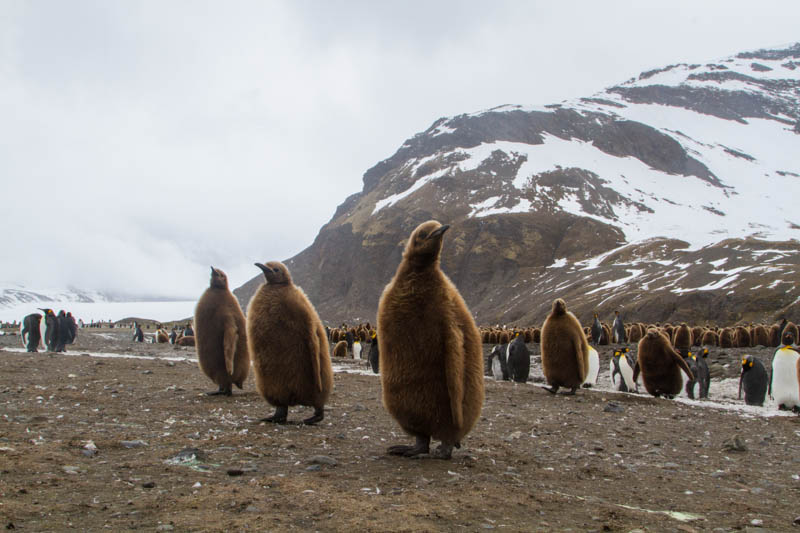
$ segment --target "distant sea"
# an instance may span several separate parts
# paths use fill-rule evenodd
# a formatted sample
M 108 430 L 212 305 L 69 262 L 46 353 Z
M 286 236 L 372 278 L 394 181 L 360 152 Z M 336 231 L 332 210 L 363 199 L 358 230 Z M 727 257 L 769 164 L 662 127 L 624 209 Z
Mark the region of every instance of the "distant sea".
M 60 309 L 71 312 L 77 320 L 81 319 L 86 323 L 93 321 L 115 321 L 130 317 L 134 317 L 165 322 L 184 319 L 193 316 L 196 300 L 191 301 L 141 302 L 98 302 L 92 303 L 70 302 L 39 302 L 27 304 L 22 304 L 7 308 L 0 308 L 0 321 L 5 322 L 20 321 L 28 314 L 39 312 L 38 308 L 53 308 L 57 314 Z

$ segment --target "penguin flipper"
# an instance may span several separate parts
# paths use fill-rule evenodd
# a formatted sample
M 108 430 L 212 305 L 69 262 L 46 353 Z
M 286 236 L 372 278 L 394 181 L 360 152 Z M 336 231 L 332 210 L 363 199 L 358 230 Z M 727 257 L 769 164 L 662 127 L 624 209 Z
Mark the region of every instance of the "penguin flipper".
M 453 324 L 450 328 L 449 340 L 451 341 L 451 345 L 444 344 L 445 372 L 447 388 L 450 401 L 451 415 L 454 426 L 461 428 L 463 424 L 464 377 L 464 353 L 468 348 L 465 342 L 465 336 L 458 324 Z
M 323 389 L 321 370 L 322 365 L 320 359 L 322 356 L 322 350 L 326 343 L 324 342 L 325 336 L 321 325 L 319 325 L 309 339 L 310 343 L 309 347 L 311 356 L 312 374 L 317 390 L 321 392 Z
M 674 350 L 669 350 L 671 356 L 688 377 L 689 381 L 694 381 L 695 377 L 684 358 L 678 353 Z
M 238 340 L 238 332 L 234 323 L 233 320 L 228 320 L 225 325 L 223 335 L 223 352 L 226 371 L 229 376 L 233 375 L 234 369 L 234 362 L 237 342 Z
M 581 335 L 580 340 L 576 340 L 574 344 L 575 351 L 577 355 L 577 364 L 581 382 L 586 380 L 588 373 L 588 369 L 589 347 L 583 335 Z

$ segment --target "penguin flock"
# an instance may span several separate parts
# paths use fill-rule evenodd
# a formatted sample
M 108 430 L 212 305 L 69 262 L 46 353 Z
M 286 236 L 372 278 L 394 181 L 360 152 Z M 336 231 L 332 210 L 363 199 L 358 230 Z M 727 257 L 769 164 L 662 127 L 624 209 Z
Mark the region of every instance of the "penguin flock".
M 45 314 L 33 313 L 24 317 L 20 325 L 20 334 L 23 345 L 28 352 L 37 352 L 41 344 L 48 352 L 65 352 L 67 344 L 73 344 L 77 336 L 78 325 L 71 313 L 60 310 L 57 315 L 53 309 L 47 308 L 39 308 Z
M 209 285 L 196 304 L 193 326 L 168 331 L 159 325 L 152 342 L 196 346 L 200 371 L 217 387 L 208 396 L 232 396 L 234 385 L 241 389 L 251 372 L 260 395 L 275 411 L 262 422 L 287 424 L 289 406 L 306 406 L 314 411 L 301 422 L 310 426 L 322 421 L 334 386 L 332 358 L 360 359 L 380 377 L 383 408 L 414 443 L 390 445 L 386 451 L 392 456 L 413 457 L 425 454 L 448 460 L 479 421 L 484 398 L 485 374 L 499 380 L 525 384 L 531 377 L 532 354 L 527 344 L 540 344 L 542 373 L 549 393 L 575 395 L 579 389 L 597 386 L 600 372 L 599 346 L 617 345 L 609 362 L 610 387 L 619 392 L 639 392 L 640 384 L 651 396 L 672 398 L 684 391 L 690 397 L 708 398 L 710 385 L 709 348 L 768 346 L 776 348 L 769 373 L 759 359 L 746 354 L 741 361 L 739 392 L 747 405 L 763 405 L 768 394 L 780 408 L 800 412 L 800 353 L 797 348 L 798 326 L 784 319 L 780 324 L 743 324 L 731 327 L 625 323 L 617 310 L 610 326 L 595 313 L 591 324 L 585 328 L 559 297 L 541 327 L 478 327 L 456 286 L 441 269 L 440 258 L 448 226 L 433 220 L 418 225 L 408 238 L 398 268 L 379 298 L 376 327 L 368 323 L 325 328 L 308 296 L 294 282 L 287 266 L 280 262 L 255 263 L 264 278 L 244 313 L 228 286 L 226 273 L 212 266 Z M 48 309 L 26 316 L 20 326 L 27 351 L 36 351 L 40 342 L 54 351 L 75 340 L 67 315 Z M 144 336 L 140 324 L 134 324 L 133 340 L 141 342 Z M 492 346 L 487 357 L 483 356 L 485 343 Z M 631 343 L 637 346 L 635 357 L 629 350 Z M 431 441 L 440 442 L 433 451 Z

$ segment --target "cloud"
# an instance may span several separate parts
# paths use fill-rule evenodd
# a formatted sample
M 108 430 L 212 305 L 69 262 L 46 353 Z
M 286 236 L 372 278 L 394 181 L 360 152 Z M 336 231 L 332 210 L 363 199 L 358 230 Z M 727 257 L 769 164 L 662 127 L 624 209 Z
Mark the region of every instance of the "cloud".
M 233 286 L 256 274 L 252 262 L 287 258 L 307 247 L 341 201 L 361 188 L 361 174 L 438 118 L 508 103 L 550 103 L 591 93 L 651 68 L 681 61 L 700 61 L 795 39 L 798 7 L 788 3 L 694 2 L 425 2 L 380 3 L 366 2 L 59 2 L 54 0 L 0 3 L 0 174 L 9 207 L 0 215 L 14 259 L 1 264 L 0 279 L 36 286 L 72 286 L 116 292 L 194 297 L 206 286 L 209 264 L 228 270 Z

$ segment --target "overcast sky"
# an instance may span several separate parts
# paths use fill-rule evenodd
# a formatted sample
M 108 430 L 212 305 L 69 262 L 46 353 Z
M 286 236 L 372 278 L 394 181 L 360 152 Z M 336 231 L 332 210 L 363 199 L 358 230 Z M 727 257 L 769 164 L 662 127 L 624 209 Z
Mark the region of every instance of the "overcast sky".
M 800 42 L 800 1 L 676 1 L 396 1 L 67 1 L 0 0 L 0 173 L 3 239 L 0 288 L 13 281 L 35 288 L 67 286 L 133 294 L 196 298 L 207 285 L 210 264 L 227 271 L 234 288 L 258 273 L 253 261 L 285 260 L 307 247 L 344 198 L 362 189 L 362 174 L 436 119 L 505 104 L 546 104 L 591 94 L 655 67 L 680 62 L 702 62 L 747 50 Z

